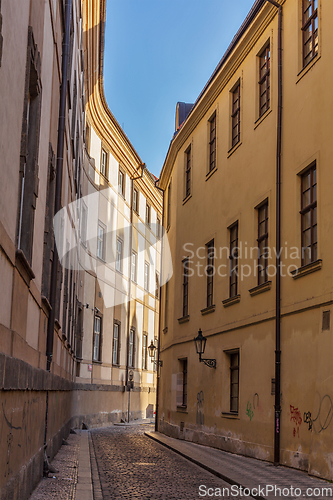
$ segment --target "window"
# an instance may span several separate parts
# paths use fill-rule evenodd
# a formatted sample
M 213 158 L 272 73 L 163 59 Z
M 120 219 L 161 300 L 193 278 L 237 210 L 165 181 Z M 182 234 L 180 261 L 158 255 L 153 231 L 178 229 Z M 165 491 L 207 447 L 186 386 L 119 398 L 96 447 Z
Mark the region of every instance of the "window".
M 156 271 L 155 280 L 155 298 L 158 299 L 159 299 L 159 295 L 160 281 L 159 273 L 157 272 Z
M 157 238 L 160 238 L 161 234 L 161 222 L 159 218 L 157 218 L 156 229 L 156 234 Z
M 133 193 L 133 209 L 138 215 L 139 211 L 139 194 L 137 190 L 137 189 L 134 188 Z
M 97 257 L 102 260 L 105 260 L 105 226 L 100 222 L 98 223 L 97 242 Z
M 209 307 L 213 306 L 213 287 L 214 265 L 214 240 L 213 240 L 206 245 L 207 249 L 207 265 L 206 269 L 207 281 L 207 307 Z
M 167 204 L 167 228 L 171 227 L 170 226 L 171 220 L 171 180 L 168 187 Z
M 120 323 L 118 322 L 114 322 L 113 333 L 113 338 L 112 357 L 112 361 L 113 365 L 119 365 L 119 361 L 120 341 Z
M 120 169 L 119 168 L 118 186 L 118 190 L 119 194 L 121 194 L 124 198 L 125 196 L 125 176 L 124 172 Z
M 88 154 L 90 154 L 90 137 L 91 135 L 90 131 L 90 127 L 88 123 L 86 124 L 85 135 L 85 143 Z
M 268 201 L 266 201 L 257 209 L 258 215 L 258 240 L 257 238 L 258 246 L 258 285 L 267 282 L 268 250 Z
M 151 208 L 149 204 L 147 202 L 146 207 L 146 221 L 145 221 L 148 226 L 150 227 L 151 221 Z
M 129 344 L 129 354 L 128 361 L 129 367 L 133 368 L 134 366 L 134 347 L 135 331 L 134 329 L 130 329 Z
M 216 166 L 216 113 L 214 113 L 214 114 L 209 121 L 209 167 L 208 172 L 211 172 Z
M 123 256 L 123 243 L 121 239 L 119 238 L 117 238 L 116 257 L 116 270 L 120 272 L 122 272 Z
M 147 291 L 149 291 L 149 263 L 145 262 L 144 275 L 144 289 Z
M 301 175 L 301 213 L 302 251 L 302 266 L 306 265 L 317 260 L 317 190 L 316 167 L 316 163 Z
M 93 346 L 93 361 L 100 361 L 101 359 L 101 317 L 95 315 L 94 321 L 94 325 Z
M 19 168 L 20 184 L 19 190 L 20 194 L 18 216 L 19 214 L 17 241 L 17 246 L 23 253 L 30 265 L 32 264 L 34 225 L 39 181 L 38 172 L 39 139 L 40 133 L 41 111 L 41 57 L 34 39 L 32 27 L 28 26 L 28 46 L 25 73 L 25 81 L 23 111 L 23 117 L 21 133 L 20 158 Z
M 239 403 L 239 350 L 236 351 L 229 354 L 230 362 L 230 413 L 238 413 Z
M 143 333 L 142 352 L 142 369 L 147 370 L 147 339 L 148 335 L 145 333 Z
M 229 228 L 230 244 L 230 253 L 229 257 L 230 261 L 229 280 L 229 296 L 234 298 L 237 294 L 238 288 L 238 221 L 234 225 Z
M 191 193 L 191 146 L 189 146 L 186 151 L 185 154 L 185 198 L 189 196 Z
M 131 272 L 131 279 L 135 284 L 137 281 L 137 253 L 134 251 L 132 251 L 132 255 Z
M 269 109 L 270 105 L 270 45 L 268 44 L 262 52 L 259 57 L 259 116 L 261 116 Z
M 188 290 L 189 272 L 188 274 L 189 268 L 189 258 L 187 258 L 183 260 L 183 312 L 183 317 L 189 316 L 188 315 Z
M 303 13 L 302 18 L 303 48 L 303 67 L 305 67 L 312 58 L 317 55 L 318 51 L 318 19 L 317 0 L 302 0 L 302 9 Z
M 232 126 L 232 147 L 234 147 L 240 140 L 240 82 L 239 82 L 232 92 L 232 112 L 231 116 Z
M 186 408 L 187 406 L 187 359 L 183 359 L 185 360 L 180 360 L 181 370 L 177 375 L 177 407 L 181 407 Z
M 105 177 L 107 177 L 107 152 L 103 149 L 102 148 L 101 155 L 101 174 Z
M 84 246 L 86 246 L 87 234 L 87 228 L 88 212 L 88 208 L 84 201 L 81 198 L 81 241 Z

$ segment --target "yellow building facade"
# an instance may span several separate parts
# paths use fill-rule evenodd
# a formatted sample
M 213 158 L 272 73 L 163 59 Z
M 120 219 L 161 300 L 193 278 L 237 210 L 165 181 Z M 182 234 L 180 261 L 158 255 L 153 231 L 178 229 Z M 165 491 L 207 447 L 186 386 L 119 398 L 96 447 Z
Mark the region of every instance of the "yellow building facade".
M 174 274 L 162 291 L 160 358 L 162 362 L 158 406 L 158 429 L 168 435 L 297 468 L 328 479 L 333 478 L 333 386 L 331 309 L 332 305 L 332 181 L 331 157 L 332 101 L 329 86 L 331 69 L 333 4 L 318 0 L 289 0 L 274 2 L 257 0 L 193 107 L 177 104 L 176 129 L 160 177 L 160 185 L 165 191 L 165 225 L 173 258 Z M 200 358 L 213 361 L 199 362 L 194 341 L 200 327 L 206 340 L 206 349 Z

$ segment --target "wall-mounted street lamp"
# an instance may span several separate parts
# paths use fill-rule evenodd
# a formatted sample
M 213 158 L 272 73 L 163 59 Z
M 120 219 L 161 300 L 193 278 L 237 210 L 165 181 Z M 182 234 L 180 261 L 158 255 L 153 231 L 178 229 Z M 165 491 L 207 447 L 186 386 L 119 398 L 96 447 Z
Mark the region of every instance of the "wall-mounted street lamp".
M 201 327 L 198 332 L 198 335 L 194 340 L 196 348 L 196 351 L 199 356 L 199 362 L 204 362 L 205 365 L 212 368 L 216 368 L 216 359 L 204 359 L 200 356 L 204 355 L 207 338 L 202 335 L 202 332 Z
M 151 359 L 151 361 L 159 365 L 159 366 L 163 366 L 163 361 L 159 360 L 157 361 L 155 358 L 155 352 L 157 348 L 154 344 L 153 341 L 154 340 L 151 340 L 151 344 L 148 347 L 149 356 Z

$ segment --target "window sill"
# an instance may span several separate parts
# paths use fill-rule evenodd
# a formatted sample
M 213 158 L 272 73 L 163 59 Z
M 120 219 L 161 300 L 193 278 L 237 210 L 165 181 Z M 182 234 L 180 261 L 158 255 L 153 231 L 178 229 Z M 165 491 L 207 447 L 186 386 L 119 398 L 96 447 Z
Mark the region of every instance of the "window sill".
M 254 126 L 254 130 L 261 124 L 264 119 L 272 113 L 272 108 L 269 108 L 269 109 L 265 111 L 265 113 L 258 118 L 255 122 Z
M 239 141 L 237 144 L 230 149 L 229 150 L 227 156 L 228 159 L 242 144 L 242 141 Z
M 94 364 L 98 364 L 101 365 L 102 363 L 102 361 L 98 360 L 92 360 L 93 365 Z
M 231 297 L 222 301 L 222 303 L 224 307 L 228 307 L 235 304 L 240 302 L 241 297 L 239 293 L 238 295 Z
M 311 263 L 301 267 L 291 272 L 293 279 L 297 279 L 301 277 L 317 271 L 321 269 L 322 265 L 322 261 L 323 260 L 319 259 Z
M 217 171 L 217 167 L 216 167 L 210 171 L 206 174 L 206 181 Z
M 187 406 L 177 406 L 177 411 L 183 413 L 188 413 L 187 408 Z
M 306 66 L 302 68 L 302 70 L 298 73 L 297 77 L 296 84 L 300 81 L 321 57 L 320 54 L 316 54 L 307 64 Z
M 189 195 L 184 198 L 182 204 L 184 205 L 192 196 L 191 192 Z
M 266 282 L 261 284 L 249 290 L 250 295 L 253 296 L 263 293 L 270 290 L 271 288 L 272 281 L 268 281 Z
M 225 412 L 221 412 L 221 417 L 226 418 L 233 419 L 237 419 L 239 420 L 240 418 L 238 414 L 238 413 Z
M 166 327 L 162 330 L 163 334 L 166 334 L 168 331 L 168 327 Z
M 215 311 L 215 307 L 217 306 L 213 305 L 208 307 L 207 307 L 201 310 L 201 314 L 204 315 L 206 315 L 214 312 Z
M 30 281 L 34 279 L 35 275 L 24 253 L 21 249 L 17 249 L 19 250 L 16 250 L 16 258 L 15 263 L 16 267 L 24 280 L 28 286 L 30 285 Z
M 180 318 L 178 318 L 178 323 L 181 324 L 188 322 L 190 319 L 190 315 L 186 315 L 188 316 L 184 316 Z

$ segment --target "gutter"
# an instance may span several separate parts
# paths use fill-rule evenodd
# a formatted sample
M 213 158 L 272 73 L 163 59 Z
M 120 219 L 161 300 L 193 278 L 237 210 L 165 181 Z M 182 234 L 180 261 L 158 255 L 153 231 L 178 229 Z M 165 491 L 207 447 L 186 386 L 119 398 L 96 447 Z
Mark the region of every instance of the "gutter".
M 276 162 L 276 255 L 276 300 L 275 307 L 276 311 L 275 318 L 275 400 L 274 439 L 274 465 L 279 465 L 280 461 L 280 449 L 281 409 L 281 251 L 280 253 L 281 245 L 281 161 L 282 139 L 282 6 L 274 0 L 267 0 L 272 4 L 278 8 L 278 99 L 277 122 L 277 139 Z

